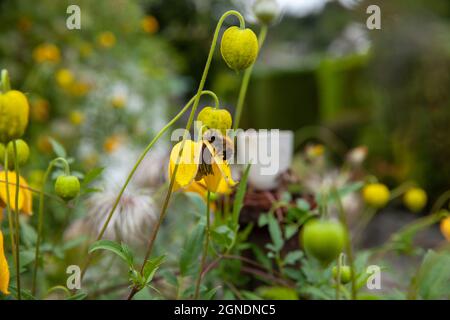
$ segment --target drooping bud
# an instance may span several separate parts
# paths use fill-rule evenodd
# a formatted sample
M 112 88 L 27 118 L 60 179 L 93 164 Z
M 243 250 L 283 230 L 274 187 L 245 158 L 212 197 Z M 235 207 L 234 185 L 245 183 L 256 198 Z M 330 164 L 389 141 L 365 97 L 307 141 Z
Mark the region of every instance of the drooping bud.
M 253 11 L 255 15 L 260 23 L 268 25 L 276 21 L 280 14 L 280 8 L 276 0 L 256 0 L 256 1 L 253 6 Z
M 224 60 L 231 69 L 238 71 L 246 69 L 254 63 L 257 57 L 259 49 L 257 37 L 251 29 L 241 29 L 235 26 L 229 28 L 224 32 L 221 43 L 221 53 Z

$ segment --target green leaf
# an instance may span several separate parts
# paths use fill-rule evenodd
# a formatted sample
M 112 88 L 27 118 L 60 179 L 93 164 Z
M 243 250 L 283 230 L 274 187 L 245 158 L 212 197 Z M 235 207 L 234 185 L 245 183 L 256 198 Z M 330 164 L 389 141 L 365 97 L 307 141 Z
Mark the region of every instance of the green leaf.
M 278 222 L 275 218 L 273 214 L 269 214 L 268 217 L 268 223 L 269 233 L 273 243 L 275 252 L 276 251 L 280 251 L 282 248 L 284 244 L 284 239 L 283 241 L 281 229 Z
M 214 242 L 224 247 L 228 248 L 233 242 L 233 240 L 235 236 L 235 234 L 232 229 L 231 229 L 226 225 L 220 225 L 212 231 L 211 235 Z
M 297 293 L 293 288 L 275 286 L 271 287 L 262 286 L 257 288 L 256 291 L 263 299 L 270 300 L 298 300 L 299 298 Z
M 146 262 L 143 270 L 143 274 L 145 281 L 146 284 L 149 284 L 153 278 L 156 272 L 160 265 L 164 262 L 165 258 L 165 254 L 148 260 Z
M 263 227 L 268 224 L 268 214 L 266 213 L 261 213 L 258 218 L 258 227 Z
M 437 253 L 431 250 L 429 250 L 424 258 L 417 277 L 416 283 L 420 297 L 424 299 L 450 299 L 450 253 L 446 252 Z
M 127 248 L 125 244 L 119 244 L 113 241 L 107 240 L 99 240 L 91 245 L 90 250 L 89 248 L 89 253 L 91 253 L 98 250 L 105 250 L 110 251 L 116 254 L 117 255 L 129 265 L 132 265 L 133 261 L 133 258 L 131 254 L 130 256 L 130 251 L 126 249 L 124 252 L 124 247 Z
M 217 292 L 221 287 L 219 286 L 216 287 L 211 289 L 205 293 L 202 297 L 204 300 L 212 300 Z
M 58 157 L 66 158 L 67 156 L 67 154 L 65 148 L 58 142 L 54 139 L 53 138 L 49 138 L 49 140 L 55 153 Z
M 82 292 L 75 294 L 67 298 L 66 300 L 84 300 L 87 296 L 87 294 L 83 292 Z
M 90 171 L 85 175 L 83 180 L 82 183 L 83 186 L 87 186 L 88 185 L 98 177 L 101 175 L 104 170 L 103 166 L 98 168 L 95 168 Z
M 233 205 L 233 211 L 232 215 L 233 219 L 232 218 L 233 224 L 233 228 L 237 228 L 239 220 L 239 215 L 241 210 L 243 206 L 244 197 L 246 192 L 247 186 L 247 182 L 251 164 L 249 164 L 245 170 L 238 187 L 236 193 L 236 194 Z
M 290 225 L 286 225 L 285 230 L 285 237 L 287 241 L 289 239 L 296 234 L 298 230 L 298 226 L 295 224 L 288 224 Z
M 198 262 L 198 258 L 200 255 L 202 248 L 205 228 L 205 224 L 203 219 L 201 219 L 188 238 L 181 252 L 180 261 L 179 259 L 180 274 L 183 276 L 189 275 L 197 270 L 195 267 Z
M 305 200 L 300 198 L 296 200 L 296 207 L 301 210 L 304 211 L 309 211 L 310 209 L 310 204 Z
M 297 251 L 292 251 L 287 254 L 284 259 L 284 264 L 286 265 L 290 265 L 294 264 L 299 260 L 300 260 L 303 255 L 303 252 L 299 250 L 295 250 Z

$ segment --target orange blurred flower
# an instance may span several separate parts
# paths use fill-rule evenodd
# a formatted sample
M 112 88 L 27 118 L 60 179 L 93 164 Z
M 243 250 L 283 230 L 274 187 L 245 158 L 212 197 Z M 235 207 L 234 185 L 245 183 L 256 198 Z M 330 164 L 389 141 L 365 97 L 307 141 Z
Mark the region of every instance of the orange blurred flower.
M 157 20 L 154 16 L 150 15 L 146 15 L 141 21 L 141 27 L 143 31 L 147 33 L 152 34 L 158 31 L 159 27 L 159 24 Z
M 48 62 L 58 63 L 60 61 L 61 57 L 60 51 L 58 47 L 56 45 L 48 43 L 44 43 L 36 47 L 33 51 L 33 57 L 35 61 L 39 63 Z

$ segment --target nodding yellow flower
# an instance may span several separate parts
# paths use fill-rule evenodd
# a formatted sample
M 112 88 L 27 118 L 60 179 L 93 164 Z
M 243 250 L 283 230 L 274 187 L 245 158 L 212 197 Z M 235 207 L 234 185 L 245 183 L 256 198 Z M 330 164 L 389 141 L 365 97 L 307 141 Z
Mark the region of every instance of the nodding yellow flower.
M 148 15 L 141 20 L 141 27 L 143 31 L 147 33 L 152 34 L 158 31 L 159 27 L 159 24 L 157 20 L 154 16 Z
M 45 99 L 41 98 L 38 98 L 32 102 L 31 107 L 31 115 L 32 119 L 38 122 L 44 122 L 48 121 L 49 118 L 50 108 L 49 102 Z
M 118 95 L 119 96 L 114 96 L 111 100 L 111 104 L 113 107 L 117 109 L 121 109 L 125 106 L 126 100 L 124 96 Z
M 403 200 L 404 204 L 407 208 L 413 212 L 418 212 L 422 210 L 425 206 L 427 202 L 427 195 L 425 191 L 423 189 L 419 188 L 410 188 L 404 195 Z
M 8 176 L 9 188 L 9 194 L 10 206 L 12 210 L 16 210 L 16 173 L 13 171 L 8 171 L 8 175 L 6 176 L 5 171 L 0 171 L 0 207 L 5 208 L 8 200 L 8 196 L 6 184 L 6 177 Z M 29 188 L 27 183 L 23 177 L 19 176 L 18 210 L 19 210 L 23 213 L 32 216 L 32 194 Z
M 10 275 L 9 269 L 5 255 L 4 250 L 4 244 L 3 246 L 4 241 L 2 233 L 0 229 L 0 290 L 3 294 L 7 295 L 9 294 L 8 287 L 9 287 Z
M 448 242 L 449 240 L 450 242 L 450 216 L 449 216 L 441 220 L 440 227 L 441 232 Z
M 78 111 L 72 111 L 69 116 L 70 121 L 74 126 L 78 126 L 82 124 L 83 123 L 85 119 L 85 115 L 82 112 Z
M 105 31 L 105 32 L 100 33 L 97 38 L 97 41 L 100 46 L 104 48 L 110 48 L 114 46 L 116 42 L 116 38 L 114 34 L 113 33 L 109 31 Z
M 384 184 L 378 183 L 372 183 L 365 186 L 362 191 L 365 202 L 370 206 L 378 209 L 385 206 L 389 200 L 390 196 L 390 192 L 388 188 Z
M 48 62 L 57 63 L 60 61 L 61 57 L 60 51 L 58 47 L 56 45 L 48 43 L 45 43 L 40 45 L 33 50 L 33 57 L 35 61 L 39 63 Z
M 65 69 L 59 69 L 55 75 L 56 81 L 61 88 L 67 88 L 74 83 L 74 76 L 72 72 L 68 69 L 64 68 Z
M 22 92 L 15 90 L 11 90 L 0 95 L 0 142 L 6 143 L 12 140 L 20 138 L 24 133 L 27 127 L 29 118 L 29 106 L 27 98 Z
M 196 142 L 191 140 L 185 140 L 183 150 L 181 154 L 175 181 L 174 186 L 174 190 L 183 189 L 190 190 L 197 190 L 200 188 L 214 192 L 218 192 L 222 179 L 230 188 L 236 184 L 231 177 L 231 170 L 226 160 L 224 160 L 224 153 L 217 149 L 209 141 L 205 140 Z M 183 141 L 181 141 L 174 146 L 170 154 L 169 171 L 169 178 L 172 176 L 180 151 Z

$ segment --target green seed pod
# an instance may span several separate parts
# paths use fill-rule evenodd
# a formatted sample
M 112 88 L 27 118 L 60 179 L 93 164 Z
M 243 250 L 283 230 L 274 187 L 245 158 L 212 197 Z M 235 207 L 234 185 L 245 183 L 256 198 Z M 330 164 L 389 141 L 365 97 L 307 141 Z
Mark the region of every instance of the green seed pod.
M 27 162 L 29 158 L 30 152 L 30 150 L 27 144 L 24 140 L 20 139 L 16 140 L 15 140 L 17 151 L 18 159 L 18 163 L 20 167 L 24 166 Z M 15 166 L 15 162 L 14 149 L 13 141 L 12 141 L 7 144 L 8 159 L 8 166 L 10 170 L 13 170 Z
M 24 133 L 28 124 L 29 110 L 29 106 L 27 98 L 21 91 L 11 90 L 3 94 L 0 94 L 0 142 L 6 143 L 12 140 L 20 138 Z
M 341 266 L 340 273 L 340 281 L 342 284 L 346 284 L 350 282 L 351 280 L 352 275 L 351 274 L 351 270 L 349 266 Z M 337 266 L 334 266 L 332 269 L 332 274 L 334 279 L 337 279 L 338 277 L 338 270 Z
M 232 119 L 231 115 L 227 110 L 223 109 L 216 109 L 212 107 L 204 107 L 200 112 L 197 117 L 197 121 L 201 121 L 203 126 L 203 131 L 210 129 L 216 129 L 220 131 L 224 135 L 226 134 L 226 130 L 230 129 L 232 124 Z
M 235 26 L 234 26 L 227 29 L 224 33 L 221 42 L 221 53 L 224 60 L 231 69 L 238 71 L 246 69 L 254 63 L 257 57 L 259 49 L 257 37 L 251 29 L 241 29 Z
M 80 183 L 77 177 L 73 176 L 67 176 L 63 175 L 58 177 L 55 183 L 55 191 L 58 196 L 67 201 L 71 200 L 78 196 L 78 195 L 80 191 Z
M 255 15 L 260 23 L 268 25 L 274 22 L 279 16 L 280 12 L 280 8 L 276 1 L 274 0 L 257 0 L 253 6 L 253 11 Z

